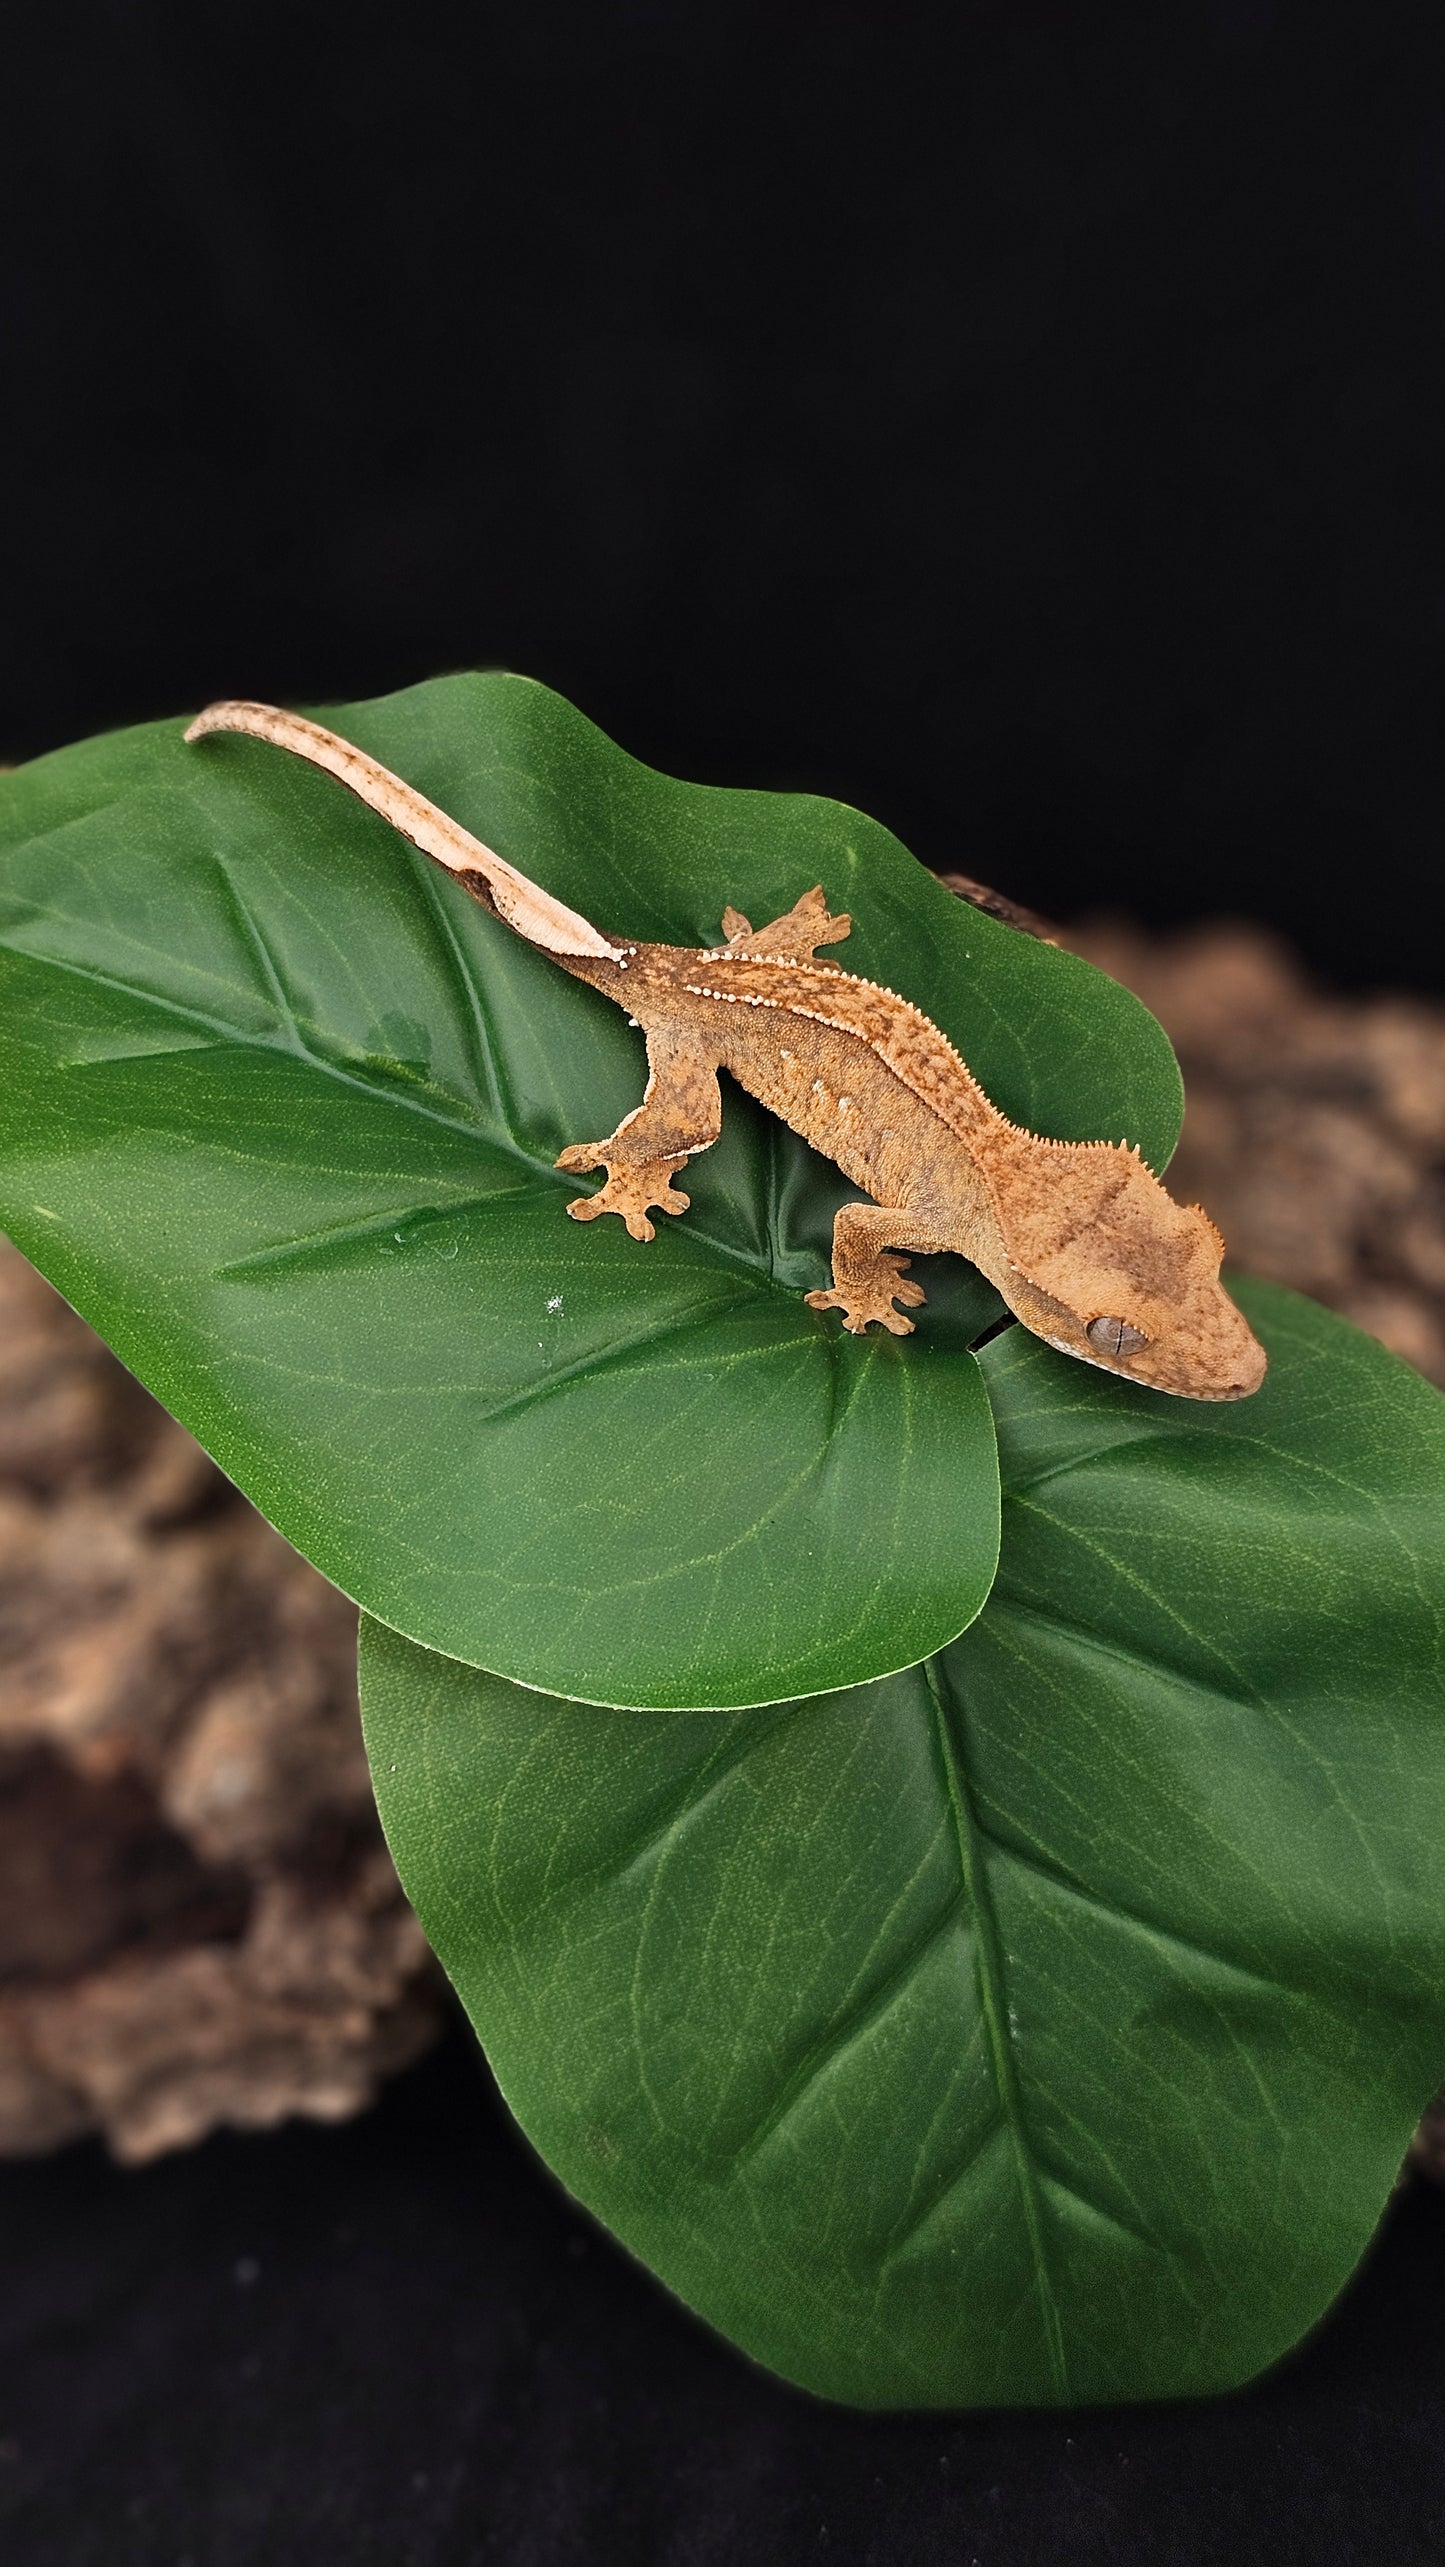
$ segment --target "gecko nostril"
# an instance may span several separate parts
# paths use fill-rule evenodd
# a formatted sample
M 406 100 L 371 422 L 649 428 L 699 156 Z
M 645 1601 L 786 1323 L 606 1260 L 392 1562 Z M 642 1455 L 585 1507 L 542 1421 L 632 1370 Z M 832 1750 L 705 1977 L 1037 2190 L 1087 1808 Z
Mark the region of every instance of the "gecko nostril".
M 1147 1334 L 1120 1317 L 1111 1315 L 1099 1315 L 1087 1325 L 1086 1333 L 1091 1343 L 1102 1353 L 1127 1357 L 1148 1343 Z

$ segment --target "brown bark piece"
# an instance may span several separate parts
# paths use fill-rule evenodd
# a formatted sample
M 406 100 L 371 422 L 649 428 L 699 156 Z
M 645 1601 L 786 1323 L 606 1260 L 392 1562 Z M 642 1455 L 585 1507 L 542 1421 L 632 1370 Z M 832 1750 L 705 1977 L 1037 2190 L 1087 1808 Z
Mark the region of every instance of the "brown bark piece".
M 371 1806 L 354 1700 L 354 1611 L 282 1543 L 21 1259 L 0 1243 L 0 2154 L 32 2152 L 99 2128 L 119 2155 L 139 2160 L 225 2123 L 254 2127 L 296 2112 L 334 2118 L 364 2106 L 382 2077 L 420 2052 L 441 2020 L 440 1983 L 386 1858 Z M 1329 998 L 1309 986 L 1287 950 L 1256 927 L 1222 924 L 1155 938 L 1124 922 L 1096 919 L 1059 937 L 1135 989 L 1166 1026 L 1182 1059 L 1190 1103 L 1170 1183 L 1216 1210 L 1235 1261 L 1338 1306 L 1445 1387 L 1445 1009 L 1403 997 Z M 1417 2136 L 1415 2162 L 1445 2180 L 1445 2099 Z
M 385 1854 L 371 1800 L 354 1694 L 355 1612 L 271 1530 L 17 1254 L 0 1242 L 0 2154 L 25 2154 L 98 2129 L 121 2158 L 139 2161 L 221 2125 L 263 2126 L 296 2112 L 329 2119 L 360 2109 L 384 2076 L 424 2048 L 441 2021 L 440 1980 Z
M 1258 926 L 1227 921 L 1155 938 L 1122 921 L 1100 918 L 1066 931 L 1068 944 L 1133 989 L 1164 1025 L 1180 1057 L 1188 1100 L 1183 1135 L 1168 1175 L 1172 1191 L 1206 1200 L 1224 1233 L 1233 1265 L 1293 1286 L 1342 1311 L 1445 1388 L 1445 1009 L 1401 994 L 1345 998 L 1312 987 L 1288 949 Z

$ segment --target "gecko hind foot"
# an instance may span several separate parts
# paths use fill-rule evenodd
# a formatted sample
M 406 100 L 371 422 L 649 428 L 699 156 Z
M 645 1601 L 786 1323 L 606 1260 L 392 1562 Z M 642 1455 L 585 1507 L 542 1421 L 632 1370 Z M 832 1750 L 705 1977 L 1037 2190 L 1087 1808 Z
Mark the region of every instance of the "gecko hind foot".
M 913 1333 L 915 1322 L 894 1306 L 897 1301 L 916 1308 L 926 1303 L 926 1293 L 918 1283 L 904 1279 L 910 1258 L 880 1253 L 863 1276 L 853 1277 L 833 1288 L 810 1292 L 804 1297 L 808 1306 L 821 1310 L 836 1308 L 843 1314 L 843 1326 L 851 1333 L 863 1335 L 870 1324 L 878 1322 L 895 1335 Z
M 631 1237 L 644 1243 L 655 1237 L 655 1226 L 648 1216 L 652 1208 L 676 1216 L 688 1210 L 691 1196 L 670 1184 L 671 1177 L 686 1164 L 686 1154 L 629 1167 L 608 1162 L 596 1145 L 576 1144 L 563 1151 L 554 1164 L 569 1173 L 583 1173 L 602 1164 L 609 1170 L 606 1184 L 594 1194 L 575 1199 L 566 1206 L 571 1218 L 588 1222 L 607 1212 L 621 1216 Z

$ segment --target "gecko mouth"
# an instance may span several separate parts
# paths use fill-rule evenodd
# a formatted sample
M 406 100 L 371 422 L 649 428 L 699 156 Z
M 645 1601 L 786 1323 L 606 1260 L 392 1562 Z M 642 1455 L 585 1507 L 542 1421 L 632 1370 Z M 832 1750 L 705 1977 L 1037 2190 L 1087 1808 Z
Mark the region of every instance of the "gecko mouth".
M 1095 1354 L 1086 1353 L 1072 1341 L 1048 1336 L 1043 1341 L 1056 1350 L 1095 1369 L 1103 1370 L 1114 1378 L 1126 1380 L 1164 1395 L 1217 1404 L 1236 1401 L 1253 1394 L 1263 1377 L 1263 1364 L 1254 1379 L 1232 1382 L 1224 1386 L 1194 1386 L 1153 1378 L 1132 1368 L 1127 1356 L 1111 1361 Z
M 1186 1397 L 1192 1400 L 1219 1404 L 1233 1402 L 1250 1395 L 1258 1385 L 1253 1383 L 1237 1383 L 1221 1388 L 1216 1387 L 1187 1389 L 1163 1382 L 1149 1382 L 1141 1384 L 1171 1396 Z

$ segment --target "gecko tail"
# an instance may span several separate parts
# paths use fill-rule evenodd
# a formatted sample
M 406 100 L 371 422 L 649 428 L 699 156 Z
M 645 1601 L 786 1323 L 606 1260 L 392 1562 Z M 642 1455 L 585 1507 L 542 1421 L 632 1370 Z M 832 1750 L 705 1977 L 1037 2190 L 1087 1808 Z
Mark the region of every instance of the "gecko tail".
M 297 755 L 337 779 L 419 849 L 451 872 L 469 891 L 530 943 L 554 953 L 619 959 L 620 953 L 585 919 L 534 884 L 407 783 L 354 745 L 306 718 L 260 703 L 236 700 L 212 703 L 191 723 L 184 736 L 188 745 L 216 732 L 233 732 L 264 740 Z

